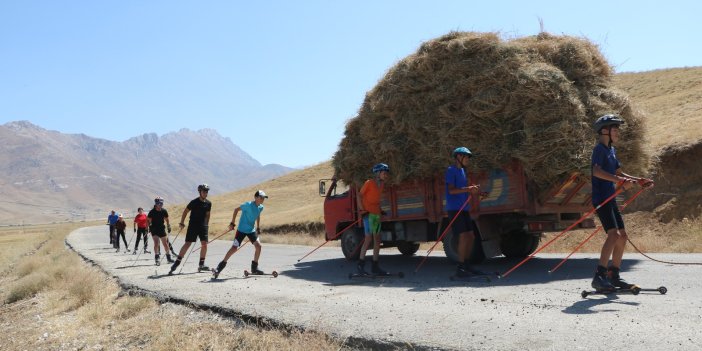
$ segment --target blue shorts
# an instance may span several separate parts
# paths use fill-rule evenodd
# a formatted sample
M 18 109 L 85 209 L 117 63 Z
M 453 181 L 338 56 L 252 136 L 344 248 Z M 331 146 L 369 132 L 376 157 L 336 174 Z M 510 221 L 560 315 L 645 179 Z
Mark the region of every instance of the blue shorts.
M 469 212 L 467 211 L 461 211 L 459 214 L 458 211 L 447 211 L 449 221 L 456 217 L 452 225 L 452 230 L 455 235 L 467 232 L 474 232 L 473 222 Z
M 624 229 L 624 223 L 621 214 L 614 198 L 597 209 L 596 211 L 602 225 L 605 231 L 609 231 L 611 229 Z
M 381 225 L 380 215 L 370 213 L 363 216 L 364 231 L 365 235 L 371 235 L 380 233 Z

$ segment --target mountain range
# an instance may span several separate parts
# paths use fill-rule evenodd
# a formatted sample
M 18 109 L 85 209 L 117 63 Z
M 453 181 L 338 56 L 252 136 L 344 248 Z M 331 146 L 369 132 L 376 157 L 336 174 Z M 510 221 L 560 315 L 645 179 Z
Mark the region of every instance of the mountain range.
M 294 169 L 275 164 L 262 165 L 230 140 L 212 129 L 193 130 L 183 129 L 160 136 L 153 133 L 144 134 L 119 142 L 91 137 L 84 134 L 67 134 L 44 129 L 26 121 L 17 121 L 0 125 L 0 191 L 0 224 L 42 223 L 67 220 L 72 221 L 105 217 L 112 208 L 131 217 L 138 207 L 150 208 L 156 195 L 163 197 L 167 203 L 175 204 L 197 197 L 197 184 L 204 183 L 210 184 L 212 194 L 224 193 L 288 173 Z

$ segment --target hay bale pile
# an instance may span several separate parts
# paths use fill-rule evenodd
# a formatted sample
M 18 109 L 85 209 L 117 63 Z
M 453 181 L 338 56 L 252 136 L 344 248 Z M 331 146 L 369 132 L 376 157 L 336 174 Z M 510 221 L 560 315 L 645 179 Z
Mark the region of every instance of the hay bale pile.
M 589 176 L 591 150 L 596 140 L 591 124 L 604 113 L 618 113 L 628 122 L 622 130 L 623 142 L 617 145 L 618 156 L 629 173 L 640 174 L 648 167 L 648 157 L 642 146 L 644 129 L 641 113 L 633 109 L 627 95 L 611 87 L 612 69 L 594 44 L 585 39 L 544 33 L 534 36 L 504 41 L 495 33 L 453 32 L 422 44 L 417 52 L 399 61 L 366 96 L 357 116 L 347 123 L 345 135 L 332 161 L 337 175 L 345 182 L 358 184 L 369 177 L 372 165 L 378 162 L 388 163 L 392 170 L 392 181 L 419 180 L 442 174 L 451 161 L 450 154 L 456 146 L 467 146 L 473 151 L 472 170 L 487 170 L 507 165 L 514 157 L 523 163 L 528 177 L 543 189 L 576 170 Z

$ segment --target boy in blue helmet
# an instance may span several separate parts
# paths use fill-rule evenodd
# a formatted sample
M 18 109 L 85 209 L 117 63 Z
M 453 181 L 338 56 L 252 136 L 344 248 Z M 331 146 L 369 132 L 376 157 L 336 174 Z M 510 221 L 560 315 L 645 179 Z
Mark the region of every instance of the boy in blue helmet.
M 382 163 L 378 163 L 371 169 L 374 175 L 374 179 L 368 179 L 361 188 L 358 193 L 357 202 L 359 212 L 363 218 L 364 230 L 364 241 L 361 248 L 357 269 L 359 274 L 367 275 L 368 274 L 365 270 L 365 260 L 366 252 L 372 240 L 374 244 L 373 249 L 372 274 L 379 275 L 384 275 L 388 273 L 380 268 L 378 262 L 379 258 L 380 242 L 381 216 L 382 212 L 380 202 L 385 183 L 389 177 L 389 165 Z
M 469 212 L 471 205 L 467 203 L 469 192 L 474 196 L 480 193 L 480 189 L 478 185 L 469 185 L 465 169 L 468 167 L 469 160 L 472 156 L 472 152 L 466 147 L 459 147 L 453 150 L 452 155 L 454 163 L 448 167 L 445 174 L 446 192 L 445 196 L 446 202 L 446 209 L 449 220 L 455 218 L 452 227 L 453 235 L 458 236 L 458 258 L 459 262 L 456 273 L 456 277 L 467 277 L 473 275 L 483 275 L 484 273 L 474 269 L 466 262 L 473 248 L 474 238 L 475 238 L 472 218 Z
M 630 289 L 635 285 L 625 282 L 620 276 L 620 270 L 627 239 L 627 234 L 624 227 L 624 223 L 615 199 L 603 204 L 604 201 L 615 193 L 615 183 L 622 182 L 624 188 L 628 189 L 635 184 L 644 187 L 653 186 L 653 181 L 649 179 L 628 175 L 621 170 L 621 166 L 616 157 L 615 149 L 612 144 L 620 141 L 619 126 L 625 122 L 616 115 L 607 114 L 597 119 L 594 125 L 599 141 L 592 151 L 592 205 L 596 208 L 601 205 L 596 211 L 607 236 L 602 248 L 595 276 L 591 284 L 593 288 L 599 291 L 611 291 L 617 288 L 622 289 Z M 612 264 L 607 267 L 611 256 Z

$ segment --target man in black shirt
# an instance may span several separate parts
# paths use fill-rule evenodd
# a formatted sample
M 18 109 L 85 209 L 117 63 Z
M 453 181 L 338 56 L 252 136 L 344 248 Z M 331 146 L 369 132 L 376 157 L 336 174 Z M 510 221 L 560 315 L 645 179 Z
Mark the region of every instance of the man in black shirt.
M 154 243 L 155 263 L 156 265 L 160 265 L 160 247 L 159 242 L 163 244 L 167 259 L 169 263 L 174 262 L 169 253 L 169 244 L 167 238 L 166 229 L 171 233 L 171 228 L 169 220 L 169 216 L 167 210 L 163 207 L 164 201 L 160 196 L 155 199 L 155 204 L 152 210 L 148 214 L 147 218 Z M 146 248 L 144 248 L 144 252 L 147 253 Z
M 192 200 L 183 211 L 179 225 L 181 229 L 185 227 L 184 220 L 188 213 L 191 212 L 185 241 L 175 261 L 170 270 L 169 274 L 172 274 L 179 265 L 181 261 L 191 244 L 199 238 L 201 243 L 200 258 L 198 267 L 198 271 L 209 271 L 209 269 L 205 264 L 205 259 L 207 250 L 208 234 L 208 225 L 212 206 L 210 201 L 206 199 L 208 195 L 209 187 L 206 183 L 198 186 L 199 197 Z

